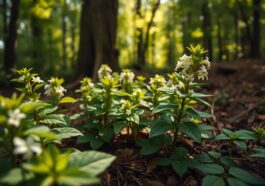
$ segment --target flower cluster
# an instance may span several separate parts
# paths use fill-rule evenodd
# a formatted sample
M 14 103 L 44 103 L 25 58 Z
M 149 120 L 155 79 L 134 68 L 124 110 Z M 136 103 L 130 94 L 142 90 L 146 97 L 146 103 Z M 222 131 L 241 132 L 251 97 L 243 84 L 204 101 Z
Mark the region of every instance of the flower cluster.
M 208 57 L 207 56 L 204 60 L 203 55 L 206 51 L 205 51 L 198 45 L 199 46 L 189 48 L 190 52 L 191 50 L 191 55 L 189 56 L 185 54 L 181 57 L 179 59 L 176 65 L 175 71 L 179 73 L 183 78 L 190 82 L 194 81 L 195 78 L 202 80 L 208 79 L 208 71 L 210 68 L 211 64 Z
M 102 65 L 101 65 L 100 69 L 98 71 L 98 75 L 99 79 L 101 79 L 107 77 L 111 77 L 112 70 L 108 65 L 104 64 Z
M 63 97 L 65 92 L 66 92 L 66 89 L 60 85 L 62 84 L 64 80 L 62 79 L 60 79 L 56 77 L 52 77 L 49 81 L 48 79 L 49 84 L 46 84 L 44 87 L 45 91 L 44 94 L 50 97 L 54 97 L 53 96 L 60 98 Z
M 129 84 L 133 83 L 135 76 L 135 74 L 129 69 L 125 69 L 121 72 L 120 77 L 120 79 L 119 77 L 121 83 L 124 84 Z
M 8 111 L 8 117 L 7 124 L 11 126 L 19 127 L 20 124 L 22 119 L 23 119 L 27 116 L 18 109 L 14 109 L 16 110 L 12 110 Z
M 23 138 L 15 137 L 13 140 L 13 142 L 15 146 L 14 150 L 14 154 L 23 154 L 23 157 L 26 159 L 28 159 L 32 157 L 33 153 L 36 153 L 38 156 L 42 151 L 42 149 L 39 143 L 36 143 L 33 138 L 34 137 L 28 136 L 26 140 L 22 139 Z
M 131 115 L 132 113 L 132 103 L 126 100 L 123 99 L 119 102 L 121 103 L 120 110 L 121 112 L 127 115 Z
M 160 75 L 158 75 L 156 74 L 154 78 L 150 78 L 150 79 L 149 83 L 151 88 L 154 89 L 156 89 L 164 87 L 166 85 L 166 81 L 164 77 Z
M 93 89 L 95 85 L 94 84 L 91 79 L 92 78 L 85 77 L 81 82 L 80 80 L 81 86 L 81 88 L 75 92 L 79 92 L 83 95 L 82 96 L 83 101 L 88 101 L 89 103 L 92 99 Z

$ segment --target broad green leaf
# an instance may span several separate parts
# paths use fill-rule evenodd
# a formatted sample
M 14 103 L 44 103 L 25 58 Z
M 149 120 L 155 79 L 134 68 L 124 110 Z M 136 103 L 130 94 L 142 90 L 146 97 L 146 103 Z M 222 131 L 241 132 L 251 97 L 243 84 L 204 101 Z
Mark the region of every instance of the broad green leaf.
M 99 183 L 100 181 L 99 179 L 92 175 L 76 168 L 74 169 L 70 169 L 64 172 L 58 178 L 58 183 L 61 185 L 73 186 L 90 185 L 95 185 Z
M 212 175 L 209 175 L 205 177 L 204 178 L 202 181 L 202 186 L 224 186 L 226 185 L 223 179 L 220 177 Z
M 39 126 L 31 128 L 27 130 L 26 130 L 24 134 L 27 135 L 34 135 L 38 136 L 42 138 L 46 138 L 52 140 L 58 139 L 57 138 L 57 136 L 53 133 L 52 133 L 48 127 L 44 126 Z
M 237 140 L 232 142 L 242 149 L 245 150 L 247 149 L 247 146 L 245 142 L 243 141 L 241 141 Z
M 247 184 L 235 178 L 227 178 L 227 183 L 228 181 L 229 186 L 249 186 Z
M 193 164 L 195 165 L 190 165 L 205 173 L 212 174 L 220 174 L 224 173 L 224 168 L 221 166 L 217 164 Z
M 51 114 L 46 116 L 41 120 L 39 121 L 40 123 L 52 125 L 58 125 L 62 126 L 61 125 L 63 126 L 68 125 L 67 121 L 65 119 L 63 114 Z
M 27 114 L 32 112 L 39 108 L 41 108 L 45 107 L 50 106 L 49 104 L 42 102 L 38 101 L 40 102 L 28 102 L 22 103 L 19 107 L 19 108 L 22 112 L 27 113 Z
M 153 113 L 157 113 L 170 110 L 174 110 L 178 109 L 178 105 L 176 104 L 164 104 L 162 105 L 158 105 L 158 106 L 154 108 Z
M 84 152 L 80 152 L 72 153 L 70 157 L 70 162 L 69 160 L 70 167 L 78 167 L 82 170 L 90 174 L 91 175 L 95 176 L 103 172 L 107 167 L 111 165 L 111 163 L 115 160 L 115 156 L 106 153 L 94 151 L 88 151 Z
M 114 129 L 115 134 L 119 134 L 117 133 L 121 132 L 121 130 L 127 127 L 127 126 L 126 122 L 117 122 L 113 124 L 114 128 Z
M 164 134 L 169 130 L 171 129 L 171 127 L 170 123 L 167 122 L 167 121 L 160 119 L 162 120 L 157 120 L 153 122 L 152 123 L 150 135 L 150 138 L 158 136 Z
M 195 124 L 191 122 L 183 122 L 185 123 L 181 123 L 179 127 L 179 130 L 184 133 L 186 134 L 197 142 L 200 142 L 201 140 L 201 131 L 199 127 Z
M 77 100 L 71 97 L 65 97 L 61 99 L 59 103 L 61 104 L 66 103 L 72 103 L 76 101 Z
M 233 167 L 229 169 L 229 174 L 235 177 L 240 180 L 250 184 L 257 185 L 263 185 L 265 184 L 265 180 L 259 177 L 249 173 L 246 171 L 240 168 L 234 167 Z
M 20 168 L 14 168 L 16 169 L 12 169 L 5 174 L 0 177 L 0 183 L 2 183 L 10 185 L 17 185 L 22 182 L 32 178 L 33 176 L 33 174 L 29 173 L 27 173 Z
M 208 118 L 212 117 L 212 115 L 208 113 L 199 111 L 193 108 L 190 107 L 186 109 L 185 112 L 186 113 L 192 117 L 194 117 L 196 119 Z
M 188 166 L 186 163 L 185 159 L 184 161 L 174 161 L 172 162 L 172 166 L 175 172 L 177 172 L 177 174 L 181 177 L 187 172 Z
M 63 139 L 79 136 L 83 136 L 83 134 L 78 130 L 72 127 L 63 127 L 61 128 L 55 128 L 51 130 L 56 134 L 56 135 L 58 138 L 59 139 Z

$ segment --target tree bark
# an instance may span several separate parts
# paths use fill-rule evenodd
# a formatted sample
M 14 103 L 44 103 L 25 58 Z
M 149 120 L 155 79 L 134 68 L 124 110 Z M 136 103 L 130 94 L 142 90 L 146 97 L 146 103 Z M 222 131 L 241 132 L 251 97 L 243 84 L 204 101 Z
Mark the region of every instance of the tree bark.
M 5 0 L 3 0 L 2 8 L 3 14 L 3 37 L 4 41 L 5 41 L 7 33 L 7 1 Z
M 153 23 L 155 16 L 160 4 L 160 0 L 157 0 L 152 9 L 151 16 L 150 20 L 148 21 L 145 33 L 144 34 L 143 28 L 136 28 L 138 33 L 136 34 L 138 34 L 137 41 L 138 39 L 137 46 L 137 53 L 138 67 L 140 67 L 146 64 L 146 53 L 148 49 L 149 44 L 149 40 L 150 30 L 153 25 Z M 141 12 L 141 8 L 142 4 L 141 0 L 137 0 L 136 5 L 136 12 L 137 16 L 141 18 L 142 17 Z
M 260 57 L 260 17 L 261 1 L 259 0 L 253 0 L 253 38 L 251 52 L 251 57 L 256 58 Z
M 203 25 L 202 23 L 203 33 L 203 42 L 204 48 L 208 50 L 208 54 L 211 61 L 212 59 L 212 45 L 211 28 L 211 17 L 210 12 L 208 6 L 208 0 L 204 0 L 203 4 L 202 5 Z
M 63 3 L 62 8 L 61 12 L 62 10 L 62 65 L 63 69 L 66 69 L 67 67 L 67 54 L 66 49 L 67 51 L 66 38 L 67 30 L 66 15 L 65 13 L 66 9 L 66 1 L 64 0 Z
M 221 22 L 219 17 L 217 20 L 217 34 L 218 46 L 219 50 L 218 57 L 219 60 L 222 60 L 222 57 L 224 53 L 223 48 L 223 43 L 221 29 L 222 29 L 221 26 Z
M 96 79 L 97 71 L 101 64 L 107 64 L 115 71 L 119 71 L 120 69 L 117 61 L 118 53 L 115 48 L 116 38 L 117 24 L 118 4 L 118 0 L 83 0 L 81 15 L 80 32 L 80 39 L 78 55 L 77 61 L 76 76 L 78 78 L 81 76 L 85 76 L 93 77 L 93 79 Z
M 15 67 L 16 55 L 16 48 L 17 30 L 17 25 L 19 14 L 19 10 L 20 0 L 14 0 L 12 1 L 11 14 L 10 19 L 8 27 L 8 32 L 5 41 L 4 61 L 4 68 L 7 73 L 11 73 L 11 70 Z

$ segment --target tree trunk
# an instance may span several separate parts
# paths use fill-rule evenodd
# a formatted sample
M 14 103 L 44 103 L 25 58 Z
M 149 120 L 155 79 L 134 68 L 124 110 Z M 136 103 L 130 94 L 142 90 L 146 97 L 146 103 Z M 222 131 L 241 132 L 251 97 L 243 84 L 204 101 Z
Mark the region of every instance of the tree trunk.
M 203 42 L 204 48 L 208 50 L 208 54 L 211 61 L 212 59 L 212 45 L 211 28 L 211 17 L 210 12 L 208 6 L 208 0 L 204 0 L 203 4 L 202 5 L 203 25 L 202 23 L 203 33 Z
M 243 1 L 243 4 L 241 1 L 237 0 L 237 2 L 239 9 L 240 15 L 241 13 L 242 20 L 245 24 L 246 25 L 245 30 L 246 28 L 246 35 L 249 43 L 250 53 L 249 55 L 251 56 L 252 55 L 253 47 L 253 40 L 250 26 L 248 20 L 248 18 L 245 12 L 244 4 L 246 4 L 246 1 Z
M 3 0 L 2 8 L 3 14 L 3 40 L 5 41 L 7 33 L 8 33 L 7 30 L 7 1 L 5 0 Z
M 260 57 L 260 17 L 261 1 L 259 0 L 253 0 L 253 40 L 251 53 L 251 57 L 256 58 Z
M 67 67 L 67 54 L 66 49 L 67 51 L 66 41 L 67 27 L 65 11 L 66 11 L 66 1 L 64 0 L 63 3 L 62 8 L 61 12 L 62 10 L 62 65 L 63 69 L 66 69 Z
M 217 34 L 218 46 L 219 50 L 218 59 L 221 60 L 222 60 L 222 57 L 224 53 L 223 48 L 223 43 L 221 29 L 221 25 L 220 18 L 218 18 L 217 21 Z
M 81 16 L 80 31 L 80 39 L 78 55 L 76 73 L 77 78 L 85 75 L 96 79 L 97 71 L 101 64 L 109 64 L 111 68 L 115 71 L 119 71 L 120 69 L 117 60 L 117 51 L 115 48 L 116 38 L 117 22 L 118 4 L 118 0 L 83 0 Z
M 238 40 L 239 36 L 238 38 L 239 34 L 238 21 L 238 15 L 236 11 L 235 10 L 234 17 L 234 26 L 235 32 L 234 36 L 235 48 L 235 59 L 239 58 L 238 57 L 239 52 L 238 47 L 239 49 L 239 42 Z
M 8 31 L 5 42 L 4 61 L 4 68 L 7 73 L 10 73 L 13 67 L 14 68 L 15 66 L 16 54 L 15 50 L 16 50 L 17 29 L 17 25 L 19 13 L 19 8 L 20 0 L 14 0 L 12 1 L 11 14 L 10 19 L 8 27 Z

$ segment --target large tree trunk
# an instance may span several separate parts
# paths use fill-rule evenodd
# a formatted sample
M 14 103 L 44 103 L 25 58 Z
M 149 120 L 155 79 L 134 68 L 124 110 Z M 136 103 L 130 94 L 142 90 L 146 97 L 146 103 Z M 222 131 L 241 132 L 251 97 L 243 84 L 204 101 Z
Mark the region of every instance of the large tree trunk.
M 7 1 L 5 0 L 3 0 L 2 9 L 3 13 L 2 18 L 3 16 L 3 40 L 5 41 L 7 33 Z
M 217 20 L 217 38 L 219 51 L 218 54 L 218 60 L 219 60 L 221 61 L 223 57 L 224 52 L 223 49 L 223 40 L 221 31 L 222 27 L 221 29 L 221 22 L 219 17 Z
M 67 28 L 66 17 L 66 13 L 65 13 L 67 5 L 66 6 L 66 1 L 64 0 L 63 3 L 61 11 L 62 15 L 62 26 L 61 24 L 62 28 L 62 65 L 63 69 L 66 69 L 67 67 L 67 49 L 66 40 Z
M 77 77 L 83 76 L 85 75 L 96 79 L 96 73 L 101 64 L 109 64 L 111 68 L 115 71 L 119 71 L 120 69 L 117 60 L 117 52 L 115 48 L 116 38 L 117 22 L 118 4 L 118 0 L 83 0 L 81 16 L 80 31 L 80 41 L 78 55 L 76 73 Z
M 150 30 L 153 25 L 153 23 L 155 16 L 160 4 L 160 0 L 157 0 L 152 9 L 151 16 L 150 20 L 148 21 L 146 29 L 144 34 L 144 30 L 141 26 L 141 28 L 136 28 L 137 30 L 137 56 L 138 68 L 142 68 L 140 67 L 146 64 L 146 54 L 148 49 L 149 43 Z M 141 12 L 141 8 L 142 4 L 141 0 L 137 0 L 136 3 L 136 13 L 138 17 L 142 18 Z
M 260 17 L 261 1 L 259 0 L 253 0 L 253 38 L 251 52 L 251 57 L 256 58 L 260 57 Z
M 15 52 L 17 35 L 17 25 L 19 13 L 19 8 L 20 0 L 14 0 L 12 1 L 11 14 L 10 19 L 8 27 L 8 31 L 7 35 L 5 39 L 5 43 L 4 60 L 4 68 L 7 73 L 10 73 L 13 67 L 14 69 L 15 65 L 16 56 Z
M 204 49 L 205 47 L 208 51 L 208 54 L 211 61 L 212 59 L 212 45 L 211 28 L 211 18 L 210 11 L 208 7 L 208 0 L 204 0 L 203 4 L 202 5 L 203 24 L 202 25 L 204 35 L 203 36 L 203 41 Z

